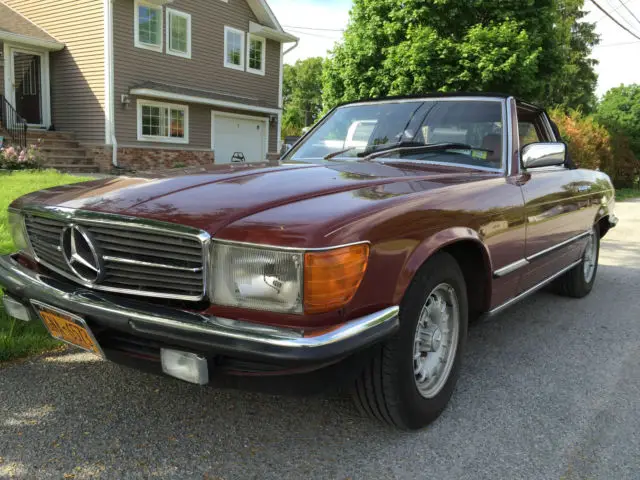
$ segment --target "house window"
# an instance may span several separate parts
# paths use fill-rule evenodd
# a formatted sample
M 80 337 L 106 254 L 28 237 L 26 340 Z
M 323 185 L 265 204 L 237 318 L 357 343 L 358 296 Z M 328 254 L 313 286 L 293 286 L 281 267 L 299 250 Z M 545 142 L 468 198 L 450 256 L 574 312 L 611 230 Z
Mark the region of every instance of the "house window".
M 191 15 L 168 8 L 167 11 L 167 53 L 172 55 L 181 56 L 187 58 L 191 58 Z
M 138 47 L 162 52 L 162 40 L 163 22 L 162 7 L 156 6 L 140 1 L 134 2 L 135 14 L 135 46 Z
M 168 104 L 146 101 L 138 101 L 138 141 L 146 141 L 176 143 L 188 143 L 188 106 Z
M 247 71 L 253 73 L 264 75 L 265 73 L 265 56 L 266 42 L 264 38 L 258 37 L 248 33 L 247 60 Z
M 240 70 L 244 70 L 245 61 L 244 56 L 245 35 L 243 31 L 229 27 L 225 27 L 225 40 L 224 44 L 225 58 L 224 65 L 225 67 Z

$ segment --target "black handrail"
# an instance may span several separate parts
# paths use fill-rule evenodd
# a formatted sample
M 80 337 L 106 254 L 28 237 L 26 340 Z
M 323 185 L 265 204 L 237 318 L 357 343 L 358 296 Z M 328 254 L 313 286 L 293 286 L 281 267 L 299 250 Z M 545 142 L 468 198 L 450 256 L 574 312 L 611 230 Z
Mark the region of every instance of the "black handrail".
M 11 145 L 21 148 L 27 148 L 27 134 L 28 126 L 26 121 L 18 113 L 15 109 L 4 96 L 0 95 L 0 130 L 3 129 L 8 133 Z

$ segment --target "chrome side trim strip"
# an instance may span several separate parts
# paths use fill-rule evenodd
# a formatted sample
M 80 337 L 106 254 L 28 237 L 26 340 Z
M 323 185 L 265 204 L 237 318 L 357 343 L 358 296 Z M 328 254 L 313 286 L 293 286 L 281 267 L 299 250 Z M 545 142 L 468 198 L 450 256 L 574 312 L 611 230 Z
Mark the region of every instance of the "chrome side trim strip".
M 494 278 L 500 278 L 512 273 L 521 268 L 525 267 L 537 259 L 555 251 L 590 235 L 591 234 L 591 230 L 567 240 L 528 257 L 524 258 L 497 270 L 493 274 Z
M 526 258 L 530 262 L 541 257 L 570 244 L 579 240 L 587 236 L 591 235 L 592 231 L 590 230 L 560 243 L 537 253 Z
M 519 269 L 529 265 L 529 261 L 525 259 L 521 259 L 498 270 L 494 271 L 494 278 L 498 278 L 503 277 Z
M 565 273 L 575 267 L 582 263 L 582 259 L 577 261 L 564 268 L 555 274 L 551 276 L 517 296 L 493 309 L 486 314 L 485 318 L 491 317 L 501 312 L 505 309 L 514 304 L 534 293 Z

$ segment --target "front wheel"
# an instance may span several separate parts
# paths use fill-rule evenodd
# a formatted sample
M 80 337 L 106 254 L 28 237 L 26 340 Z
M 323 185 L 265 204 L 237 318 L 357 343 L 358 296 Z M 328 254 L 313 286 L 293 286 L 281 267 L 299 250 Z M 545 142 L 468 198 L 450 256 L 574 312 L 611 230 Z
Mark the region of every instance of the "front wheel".
M 589 235 L 581 263 L 566 273 L 557 280 L 558 293 L 562 295 L 577 298 L 582 298 L 590 293 L 594 285 L 598 268 L 600 241 L 599 229 L 596 224 Z
M 468 313 L 466 284 L 461 270 L 453 257 L 445 253 L 439 253 L 423 265 L 410 286 L 401 305 L 400 314 L 400 329 L 396 336 L 383 345 L 357 380 L 353 392 L 354 401 L 359 409 L 368 415 L 403 430 L 416 430 L 424 427 L 436 419 L 445 408 L 452 395 L 458 377 L 463 349 L 467 335 Z

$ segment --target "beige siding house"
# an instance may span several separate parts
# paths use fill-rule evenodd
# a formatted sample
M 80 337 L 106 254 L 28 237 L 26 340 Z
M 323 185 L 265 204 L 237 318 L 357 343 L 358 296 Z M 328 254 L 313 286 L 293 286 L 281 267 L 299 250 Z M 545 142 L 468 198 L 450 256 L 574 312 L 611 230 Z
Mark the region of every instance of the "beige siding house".
M 29 131 L 48 130 L 69 132 L 104 171 L 114 167 L 143 169 L 164 168 L 179 165 L 262 161 L 278 152 L 282 106 L 282 64 L 284 52 L 298 40 L 283 30 L 265 0 L 0 0 L 0 93 L 29 124 Z

